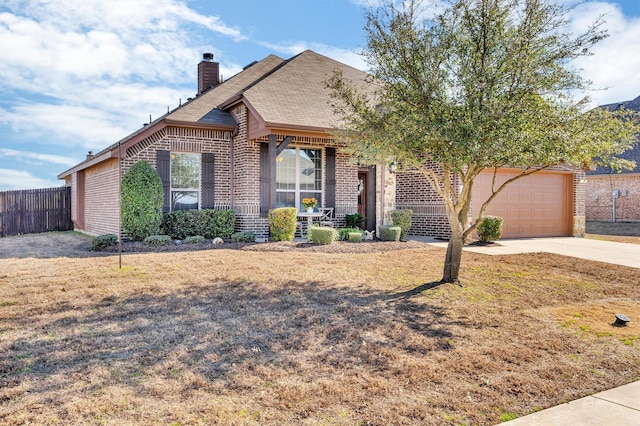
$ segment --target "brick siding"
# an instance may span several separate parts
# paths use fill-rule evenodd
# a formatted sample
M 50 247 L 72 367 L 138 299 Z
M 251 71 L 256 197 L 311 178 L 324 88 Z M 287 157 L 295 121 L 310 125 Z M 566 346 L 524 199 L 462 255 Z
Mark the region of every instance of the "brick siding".
M 118 235 L 119 213 L 119 194 L 118 163 L 118 159 L 110 159 L 85 171 L 85 210 L 84 214 L 85 226 L 84 231 L 89 234 L 94 235 L 99 235 L 111 233 Z
M 640 221 L 640 174 L 636 173 L 628 173 L 630 174 L 606 175 L 588 175 L 587 180 L 585 197 L 586 211 L 586 219 L 598 221 L 612 221 L 613 217 L 613 199 L 612 194 L 614 190 L 618 190 L 621 195 L 615 199 L 615 221 L 629 221 L 633 222 Z

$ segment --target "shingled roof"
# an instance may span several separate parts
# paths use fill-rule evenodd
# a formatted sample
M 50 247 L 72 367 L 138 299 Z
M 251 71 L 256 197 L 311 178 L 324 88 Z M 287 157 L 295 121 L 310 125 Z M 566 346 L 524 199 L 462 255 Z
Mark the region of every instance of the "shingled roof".
M 368 86 L 366 73 L 309 50 L 307 50 L 292 58 L 243 92 L 242 97 L 262 119 L 266 124 L 281 127 L 332 129 L 339 123 L 330 102 L 330 91 L 326 88 L 326 83 L 336 69 L 341 69 L 344 78 L 360 86 Z
M 621 173 L 640 173 L 640 135 L 638 135 L 637 141 L 633 147 L 622 154 L 621 158 L 632 161 L 635 161 L 636 167 L 632 170 L 626 170 Z M 603 105 L 600 107 L 613 112 L 623 108 L 634 111 L 640 111 L 640 96 L 632 100 Z M 598 167 L 596 170 L 587 172 L 588 175 L 610 174 L 615 173 L 609 167 Z

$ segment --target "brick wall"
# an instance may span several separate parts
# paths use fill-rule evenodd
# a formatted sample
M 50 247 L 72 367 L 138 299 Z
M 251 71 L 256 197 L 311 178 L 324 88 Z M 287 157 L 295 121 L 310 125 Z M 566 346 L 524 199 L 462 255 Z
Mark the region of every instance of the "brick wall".
M 615 217 L 616 221 L 640 221 L 640 174 L 634 173 L 629 174 L 607 175 L 591 175 L 587 176 L 587 180 L 585 196 L 586 202 L 586 220 L 612 221 L 613 217 L 613 199 L 612 194 L 614 190 L 618 190 L 620 196 L 615 199 Z
M 429 236 L 437 238 L 448 239 L 450 236 L 450 228 L 446 212 L 444 203 L 439 194 L 432 190 L 424 176 L 418 172 L 397 172 L 396 195 L 396 209 L 413 209 L 412 224 L 409 234 L 419 236 Z M 438 168 L 435 163 L 431 162 L 430 166 L 438 170 Z
M 110 159 L 85 171 L 85 209 L 84 216 L 85 224 L 84 231 L 89 234 L 94 235 L 99 235 L 111 233 L 118 235 L 119 215 L 119 198 L 118 159 Z

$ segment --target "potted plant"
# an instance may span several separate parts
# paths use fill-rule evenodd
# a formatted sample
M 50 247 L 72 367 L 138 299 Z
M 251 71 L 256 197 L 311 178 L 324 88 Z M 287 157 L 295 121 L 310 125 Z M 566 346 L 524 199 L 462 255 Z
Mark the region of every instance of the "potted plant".
M 311 198 L 302 198 L 302 203 L 304 207 L 308 213 L 312 213 L 317 204 L 317 199 L 313 197 L 309 197 Z

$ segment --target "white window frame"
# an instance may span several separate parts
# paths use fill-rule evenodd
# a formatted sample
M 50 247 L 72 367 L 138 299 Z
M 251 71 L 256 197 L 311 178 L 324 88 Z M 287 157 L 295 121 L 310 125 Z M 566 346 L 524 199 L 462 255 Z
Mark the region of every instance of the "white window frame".
M 170 211 L 179 211 L 174 209 L 174 200 L 173 196 L 174 192 L 180 191 L 189 192 L 197 192 L 197 210 L 201 210 L 201 203 L 202 195 L 201 191 L 202 183 L 202 157 L 201 153 L 194 152 L 190 152 L 172 151 L 170 154 L 170 168 L 169 166 L 170 174 L 169 180 L 170 186 L 169 192 L 170 202 Z M 198 188 L 181 188 L 173 186 L 173 155 L 193 155 L 198 157 Z
M 320 208 L 324 203 L 325 170 L 326 165 L 325 150 L 320 146 L 293 145 L 284 149 L 296 149 L 295 158 L 295 174 L 296 178 L 295 185 L 295 189 L 277 189 L 277 176 L 276 179 L 276 193 L 294 193 L 295 208 L 302 211 L 301 200 L 301 192 L 319 194 L 315 198 L 323 201 L 315 208 Z M 311 149 L 320 151 L 321 165 L 321 181 L 319 190 L 301 190 L 301 183 L 299 179 L 300 173 L 300 151 L 304 149 Z

